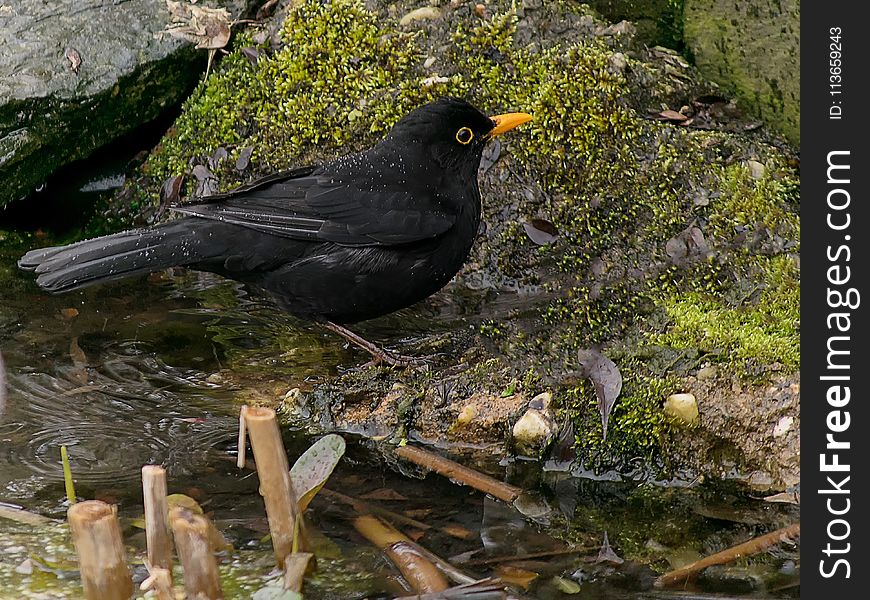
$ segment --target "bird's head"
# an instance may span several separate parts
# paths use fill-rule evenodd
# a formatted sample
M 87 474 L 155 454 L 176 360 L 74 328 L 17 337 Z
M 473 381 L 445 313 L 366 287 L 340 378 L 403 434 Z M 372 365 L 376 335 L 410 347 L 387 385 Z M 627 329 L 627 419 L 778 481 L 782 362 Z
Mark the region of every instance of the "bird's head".
M 488 141 L 533 118 L 525 113 L 509 113 L 489 117 L 466 101 L 450 97 L 440 99 L 415 109 L 396 123 L 386 139 L 403 147 L 416 146 L 437 164 L 446 169 L 456 169 L 476 175 L 484 147 Z

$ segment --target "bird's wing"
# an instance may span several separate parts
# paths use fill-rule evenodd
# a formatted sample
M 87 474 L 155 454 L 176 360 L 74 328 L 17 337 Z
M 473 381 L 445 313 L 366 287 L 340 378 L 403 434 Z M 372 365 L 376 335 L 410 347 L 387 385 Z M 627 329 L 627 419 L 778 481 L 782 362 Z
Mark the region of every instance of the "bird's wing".
M 396 185 L 375 185 L 370 182 L 344 181 L 325 175 L 315 175 L 313 169 L 300 169 L 267 177 L 227 193 L 211 196 L 196 202 L 173 207 L 174 212 L 235 224 L 278 236 L 301 240 L 326 241 L 353 246 L 396 245 L 428 239 L 446 232 L 457 219 L 438 195 L 421 187 L 412 192 Z

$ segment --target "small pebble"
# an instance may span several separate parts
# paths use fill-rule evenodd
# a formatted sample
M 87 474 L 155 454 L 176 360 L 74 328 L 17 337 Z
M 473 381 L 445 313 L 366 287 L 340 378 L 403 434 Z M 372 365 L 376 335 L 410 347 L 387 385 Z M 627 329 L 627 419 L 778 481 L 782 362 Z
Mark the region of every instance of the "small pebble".
M 669 396 L 665 402 L 664 407 L 665 413 L 687 424 L 693 424 L 697 422 L 699 418 L 699 412 L 696 397 L 690 393 L 679 393 Z

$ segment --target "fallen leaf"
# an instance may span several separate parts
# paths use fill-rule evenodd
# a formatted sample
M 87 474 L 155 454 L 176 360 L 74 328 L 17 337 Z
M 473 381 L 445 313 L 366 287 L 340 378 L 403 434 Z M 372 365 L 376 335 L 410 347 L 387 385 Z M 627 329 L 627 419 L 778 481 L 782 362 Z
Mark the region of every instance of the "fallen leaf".
M 213 171 L 218 169 L 221 163 L 228 157 L 228 153 L 225 147 L 218 147 L 212 155 L 208 160 L 208 164 L 209 168 Z
M 467 540 L 475 537 L 475 533 L 468 529 L 459 525 L 453 524 L 449 524 L 442 527 L 442 531 L 448 535 L 455 538 Z
M 506 564 L 503 564 L 496 567 L 495 574 L 499 579 L 503 583 L 516 586 L 526 590 L 534 580 L 539 577 L 539 573 Z
M 235 168 L 238 171 L 243 171 L 248 168 L 253 151 L 253 147 L 249 146 L 244 148 L 240 151 L 239 155 L 236 161 Z
M 65 49 L 65 56 L 69 62 L 71 70 L 77 75 L 80 67 L 82 63 L 82 59 L 80 54 L 75 48 L 69 47 Z
M 65 320 L 71 320 L 79 315 L 79 310 L 73 307 L 65 308 L 59 310 L 61 317 Z
M 616 554 L 610 545 L 607 532 L 605 530 L 603 541 L 597 557 L 595 561 L 597 563 L 605 562 L 615 564 L 621 564 L 625 561 Z
M 241 49 L 241 53 L 246 57 L 252 66 L 256 66 L 258 62 L 259 56 L 259 51 L 257 48 L 248 46 Z
M 501 142 L 496 139 L 495 141 L 485 146 L 482 155 L 478 172 L 479 176 L 485 174 L 497 161 L 500 155 L 501 147 Z
M 229 40 L 231 23 L 230 14 L 225 8 L 217 9 L 171 0 L 165 0 L 173 22 L 165 30 L 170 36 L 194 43 L 198 49 L 217 49 L 225 47 Z
M 665 110 L 655 114 L 654 117 L 656 120 L 674 122 L 681 122 L 686 121 L 688 117 L 676 111 L 670 110 Z
M 218 187 L 217 180 L 213 173 L 204 165 L 195 165 L 192 171 L 192 175 L 197 179 L 198 184 L 194 195 L 200 198 L 212 195 L 218 191 Z
M 554 224 L 544 219 L 533 218 L 523 223 L 524 230 L 531 241 L 540 246 L 552 244 L 558 237 L 558 231 Z
M 705 258 L 709 256 L 710 250 L 702 232 L 698 227 L 690 226 L 666 242 L 665 251 L 673 265 L 680 266 L 698 258 Z
M 272 15 L 277 4 L 278 0 L 269 0 L 259 8 L 256 14 L 255 18 L 258 22 L 266 19 Z
M 584 376 L 591 380 L 596 393 L 603 429 L 603 439 L 606 440 L 608 419 L 613 406 L 621 391 L 622 385 L 622 377 L 615 363 L 595 349 L 578 350 L 578 360 L 582 369 L 578 369 Z

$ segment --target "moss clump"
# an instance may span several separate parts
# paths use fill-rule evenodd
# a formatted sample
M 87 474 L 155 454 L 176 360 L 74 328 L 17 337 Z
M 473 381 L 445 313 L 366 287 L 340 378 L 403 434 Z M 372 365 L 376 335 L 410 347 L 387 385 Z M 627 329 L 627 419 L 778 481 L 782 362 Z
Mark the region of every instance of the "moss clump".
M 653 334 L 649 336 L 650 343 L 679 348 L 692 348 L 708 354 L 718 362 L 728 362 L 736 366 L 749 361 L 759 364 L 780 363 L 789 367 L 798 367 L 800 359 L 798 269 L 795 260 L 785 255 L 768 258 L 756 258 L 755 262 L 760 275 L 758 284 L 761 289 L 757 299 L 744 305 L 732 305 L 719 295 L 691 292 L 666 298 L 661 301 L 672 323 L 666 332 Z
M 409 67 L 421 57 L 413 35 L 386 29 L 379 22 L 377 15 L 365 9 L 363 1 L 337 0 L 327 3 L 308 1 L 290 12 L 280 31 L 282 49 L 271 55 L 265 45 L 257 48 L 258 58 L 254 66 L 242 50 L 254 44 L 248 35 L 235 40 L 235 50 L 224 59 L 214 75 L 205 80 L 186 103 L 172 134 L 166 137 L 149 161 L 150 172 L 158 179 L 187 172 L 192 152 L 209 155 L 218 147 L 226 147 L 237 152 L 247 145 L 254 148 L 253 158 L 264 171 L 281 169 L 312 153 L 322 156 L 346 147 L 353 147 L 390 127 L 398 116 L 391 108 L 392 96 L 389 92 L 408 76 Z

